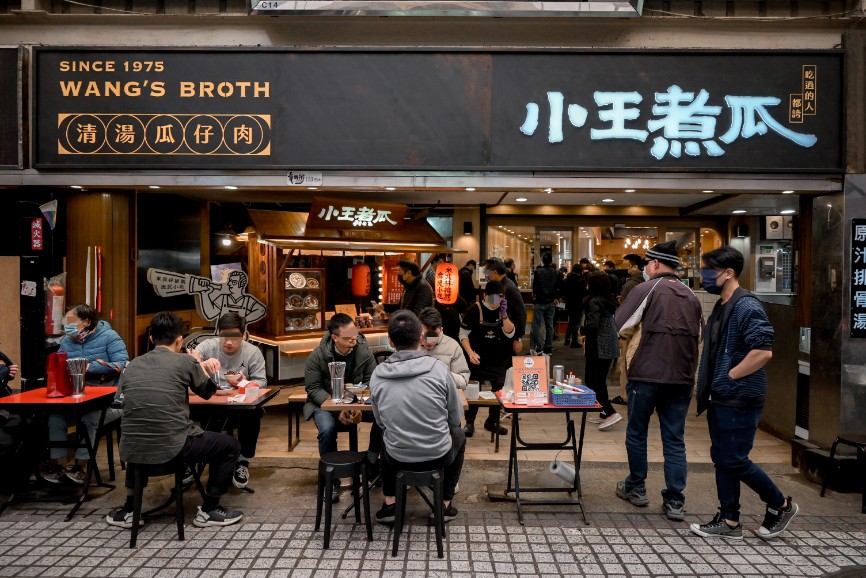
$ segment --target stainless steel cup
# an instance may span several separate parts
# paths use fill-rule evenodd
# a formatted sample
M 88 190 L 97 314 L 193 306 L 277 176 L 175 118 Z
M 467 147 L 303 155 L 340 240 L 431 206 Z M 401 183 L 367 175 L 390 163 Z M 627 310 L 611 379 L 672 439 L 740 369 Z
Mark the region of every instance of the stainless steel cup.
M 329 362 L 329 367 L 331 379 L 332 395 L 332 400 L 341 400 L 344 394 L 344 375 L 346 366 L 345 362 Z
M 562 383 L 564 379 L 564 365 L 553 365 L 553 375 L 554 381 L 558 383 Z

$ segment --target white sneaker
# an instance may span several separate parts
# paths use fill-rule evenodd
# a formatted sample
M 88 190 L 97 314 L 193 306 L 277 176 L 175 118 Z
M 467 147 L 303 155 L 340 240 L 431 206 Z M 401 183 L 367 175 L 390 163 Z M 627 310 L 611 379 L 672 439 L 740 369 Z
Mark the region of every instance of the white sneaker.
M 204 511 L 200 505 L 197 510 L 196 516 L 193 521 L 193 525 L 197 527 L 220 526 L 227 526 L 238 522 L 242 519 L 243 515 L 240 511 L 233 511 L 227 510 L 220 505 L 207 512 Z
M 234 473 L 232 480 L 233 485 L 238 489 L 242 489 L 246 488 L 249 480 L 249 471 L 247 466 L 243 465 L 238 465 Z
M 617 412 L 607 417 L 599 426 L 599 430 L 604 430 L 612 426 L 622 420 L 622 415 Z

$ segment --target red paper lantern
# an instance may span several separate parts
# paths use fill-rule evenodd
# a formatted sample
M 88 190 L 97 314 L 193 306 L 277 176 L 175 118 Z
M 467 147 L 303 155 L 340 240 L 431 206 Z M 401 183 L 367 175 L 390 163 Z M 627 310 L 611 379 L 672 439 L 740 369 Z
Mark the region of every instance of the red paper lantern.
M 352 294 L 357 297 L 365 297 L 369 295 L 371 288 L 371 270 L 368 264 L 359 263 L 352 266 Z
M 439 265 L 436 270 L 434 291 L 436 300 L 439 304 L 450 305 L 456 303 L 458 296 L 458 269 L 455 264 L 446 262 Z

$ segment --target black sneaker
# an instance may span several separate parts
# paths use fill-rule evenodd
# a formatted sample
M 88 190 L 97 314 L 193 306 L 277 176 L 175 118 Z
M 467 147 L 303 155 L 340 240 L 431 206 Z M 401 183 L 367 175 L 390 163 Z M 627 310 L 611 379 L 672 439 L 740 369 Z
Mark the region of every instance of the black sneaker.
M 663 503 L 663 508 L 666 516 L 669 520 L 678 521 L 684 521 L 684 503 L 677 500 L 668 500 Z
M 376 513 L 375 518 L 378 523 L 385 524 L 391 524 L 395 522 L 396 512 L 396 504 L 383 504 L 382 508 Z
M 621 481 L 617 483 L 616 491 L 616 495 L 620 498 L 630 502 L 635 506 L 644 507 L 648 505 L 649 501 L 647 497 L 645 487 L 635 487 L 630 490 L 626 489 L 625 481 Z
M 475 431 L 475 427 L 474 422 L 467 422 L 467 424 L 465 428 L 464 429 L 464 434 L 466 438 L 471 437 L 474 435 Z
M 133 526 L 133 513 L 127 511 L 122 507 L 121 507 L 109 512 L 106 517 L 106 522 L 110 525 L 127 529 L 131 529 Z M 144 525 L 144 520 L 140 517 L 139 522 L 140 527 Z
M 569 340 L 565 340 L 563 344 L 564 347 L 569 347 L 571 342 Z
M 226 526 L 234 524 L 240 521 L 244 515 L 239 511 L 230 511 L 219 505 L 206 512 L 199 505 L 193 524 L 197 527 L 222 526 Z
M 791 521 L 799 513 L 799 507 L 788 495 L 787 499 L 788 505 L 787 509 L 775 508 L 767 506 L 764 521 L 756 534 L 761 538 L 767 540 L 775 537 L 782 533 L 787 527 Z
M 194 482 L 194 475 L 191 467 L 187 465 L 184 472 L 184 476 L 181 483 L 185 486 Z
M 491 432 L 496 433 L 499 435 L 506 435 L 508 432 L 507 428 L 500 426 L 499 425 L 498 432 L 495 428 L 495 422 L 484 422 L 484 429 Z
M 458 509 L 452 504 L 448 507 L 443 509 L 443 514 L 444 522 L 449 522 L 455 519 L 458 515 Z
M 82 485 L 85 483 L 86 473 L 82 467 L 77 464 L 72 464 L 65 469 L 62 473 L 62 478 L 76 485 Z
M 721 538 L 727 540 L 743 540 L 743 535 L 742 524 L 733 527 L 726 523 L 722 517 L 719 511 L 711 521 L 705 524 L 699 524 L 695 523 L 690 525 L 691 531 L 697 535 L 704 537 L 710 537 Z
M 233 475 L 232 482 L 235 487 L 239 489 L 245 489 L 249 481 L 249 470 L 247 465 L 238 465 Z
M 341 489 L 341 485 L 339 479 L 333 483 L 330 498 L 332 503 L 336 503 L 339 502 L 340 498 Z
M 578 341 L 573 341 L 570 347 L 579 349 L 583 347 L 581 343 Z
M 64 476 L 64 471 L 57 463 L 52 463 L 47 465 L 45 471 L 41 476 L 44 481 L 51 484 L 58 485 L 62 483 L 62 479 Z
M 555 348 L 553 347 L 546 347 L 542 350 L 544 354 L 548 354 L 548 355 L 552 354 L 555 350 Z

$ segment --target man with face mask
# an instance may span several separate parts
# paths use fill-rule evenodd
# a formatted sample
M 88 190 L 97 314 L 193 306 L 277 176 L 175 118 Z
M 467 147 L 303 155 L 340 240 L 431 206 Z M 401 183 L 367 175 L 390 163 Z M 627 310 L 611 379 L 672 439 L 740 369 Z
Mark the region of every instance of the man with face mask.
M 680 521 L 684 519 L 684 508 L 687 467 L 684 437 L 686 417 L 691 399 L 698 359 L 698 348 L 702 327 L 702 306 L 697 297 L 675 274 L 680 264 L 675 240 L 657 244 L 646 253 L 646 268 L 650 280 L 634 287 L 615 313 L 615 322 L 619 336 L 632 340 L 626 353 L 627 367 L 628 422 L 626 436 L 630 473 L 626 479 L 617 483 L 616 496 L 642 508 L 648 505 L 645 482 L 648 473 L 647 450 L 648 426 L 653 413 L 658 413 L 664 457 L 665 488 L 662 492 L 664 512 L 669 519 Z
M 434 301 L 433 290 L 429 283 L 420 275 L 420 271 L 418 266 L 415 262 L 405 259 L 397 263 L 399 275 L 398 279 L 404 287 L 404 292 L 401 299 L 400 308 L 412 311 L 417 317 L 423 308 L 433 306 Z
M 500 390 L 503 386 L 507 369 L 511 366 L 512 354 L 512 344 L 516 328 L 508 313 L 508 302 L 503 297 L 503 287 L 500 282 L 490 280 L 485 287 L 483 301 L 475 306 L 469 308 L 464 316 L 460 334 L 460 341 L 469 361 L 470 379 L 478 381 L 482 385 L 489 384 L 494 392 Z M 475 432 L 474 420 L 478 411 L 478 406 L 472 405 L 466 413 L 465 435 L 470 438 Z M 491 406 L 489 415 L 483 428 L 494 433 L 500 410 L 500 406 Z M 507 429 L 499 426 L 498 435 L 507 434 Z
M 700 536 L 736 540 L 743 540 L 743 529 L 739 521 L 740 483 L 745 482 L 767 505 L 764 521 L 756 533 L 760 538 L 769 539 L 782 534 L 799 509 L 790 496 L 786 497 L 764 471 L 750 461 L 749 455 L 766 398 L 767 376 L 764 367 L 771 359 L 774 331 L 761 302 L 749 292 L 741 288 L 738 280 L 744 265 L 744 255 L 734 248 L 727 246 L 703 254 L 701 274 L 703 287 L 709 293 L 721 296 L 708 320 L 698 381 L 698 414 L 706 410 L 711 443 L 711 457 L 715 467 L 717 492 L 721 508 L 708 524 L 691 524 L 691 531 Z
M 458 389 L 465 389 L 470 375 L 470 371 L 460 344 L 455 340 L 444 333 L 441 314 L 433 307 L 423 309 L 419 318 L 422 324 L 423 334 L 421 343 L 422 349 L 430 356 L 442 361 L 450 370 Z

